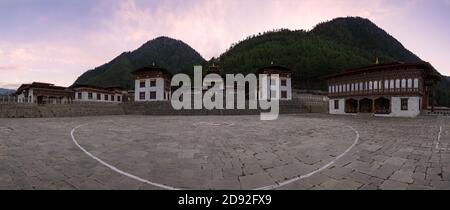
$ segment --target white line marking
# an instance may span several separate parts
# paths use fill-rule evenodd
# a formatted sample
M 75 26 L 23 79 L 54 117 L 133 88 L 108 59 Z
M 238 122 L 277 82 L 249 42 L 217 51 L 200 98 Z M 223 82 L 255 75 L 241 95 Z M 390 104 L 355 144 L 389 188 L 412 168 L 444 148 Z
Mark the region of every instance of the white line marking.
M 326 169 L 332 165 L 338 160 L 342 158 L 344 156 L 358 143 L 360 135 L 358 131 L 352 127 L 351 126 L 347 126 L 351 129 L 356 133 L 356 137 L 354 143 L 343 153 L 338 156 L 332 161 L 318 169 L 307 174 L 295 177 L 295 178 L 273 185 L 268 186 L 254 189 L 255 190 L 271 190 L 290 184 L 299 180 L 307 178 L 313 176 L 313 175 L 322 171 Z
M 440 126 L 440 130 L 439 131 L 437 140 L 436 145 L 435 149 L 436 148 L 438 150 L 440 150 L 439 146 L 440 144 L 441 135 L 442 131 L 442 126 Z
M 71 134 L 72 139 L 76 146 L 80 148 L 83 152 L 89 156 L 103 165 L 109 168 L 118 173 L 138 181 L 161 188 L 169 190 L 179 190 L 179 189 L 169 186 L 152 182 L 134 175 L 123 171 L 105 162 L 99 158 L 91 154 L 78 143 L 75 138 L 74 135 L 75 130 L 81 127 L 88 125 L 90 123 L 85 123 L 87 124 L 80 125 L 72 129 Z
M 167 190 L 181 190 L 181 189 L 162 184 L 152 182 L 121 170 L 109 164 L 97 157 L 90 153 L 79 144 L 74 137 L 74 132 L 78 129 L 91 123 L 86 123 L 76 127 L 71 130 L 71 135 L 72 139 L 76 146 L 82 150 L 86 154 L 103 165 L 109 168 L 118 173 L 128 177 L 135 180 Z M 359 132 L 351 126 L 347 126 L 351 129 L 356 133 L 356 137 L 354 143 L 343 153 L 338 156 L 332 161 L 318 169 L 314 171 L 307 174 L 298 176 L 292 179 L 273 185 L 263 187 L 254 189 L 252 190 L 271 190 L 290 184 L 299 180 L 307 178 L 326 169 L 332 165 L 338 160 L 344 156 L 358 143 L 360 136 Z

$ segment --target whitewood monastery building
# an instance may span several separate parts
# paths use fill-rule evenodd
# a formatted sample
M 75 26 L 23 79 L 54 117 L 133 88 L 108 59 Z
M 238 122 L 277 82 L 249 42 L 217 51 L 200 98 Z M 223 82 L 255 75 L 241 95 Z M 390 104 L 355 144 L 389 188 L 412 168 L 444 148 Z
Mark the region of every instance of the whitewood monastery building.
M 432 87 L 439 78 L 430 64 L 425 62 L 419 63 L 408 63 L 392 62 L 394 63 L 378 64 L 364 67 L 345 70 L 342 73 L 330 75 L 324 78 L 328 81 L 329 103 L 329 114 L 371 113 L 381 116 L 414 117 L 418 115 L 424 110 L 428 109 L 430 102 L 430 95 L 432 92 Z

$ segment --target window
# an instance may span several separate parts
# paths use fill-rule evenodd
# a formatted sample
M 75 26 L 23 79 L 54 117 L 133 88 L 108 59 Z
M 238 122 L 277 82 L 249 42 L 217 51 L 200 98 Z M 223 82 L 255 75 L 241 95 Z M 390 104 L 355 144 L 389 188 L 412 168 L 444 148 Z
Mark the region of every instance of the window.
M 91 93 L 88 93 L 88 99 L 91 100 L 93 99 L 93 93 L 89 92 Z
M 150 99 L 152 100 L 156 99 L 156 92 L 155 91 L 151 91 L 150 94 Z
M 287 91 L 281 91 L 281 98 L 283 99 L 287 99 Z
M 394 80 L 390 80 L 390 85 L 389 86 L 391 90 L 394 89 Z
M 145 92 L 140 92 L 139 95 L 139 99 L 141 100 L 145 100 Z
M 121 100 L 121 96 L 118 96 L 117 98 L 117 102 L 118 100 L 120 103 Z
M 412 88 L 412 79 L 408 79 L 407 82 L 407 88 L 410 88 L 408 89 Z
M 80 91 L 78 94 L 78 99 L 82 99 L 82 93 Z
M 111 95 L 111 101 L 114 101 L 115 96 L 113 95 Z
M 109 100 L 109 95 L 104 94 L 106 95 L 105 96 L 104 100 L 107 101 Z
M 414 87 L 416 90 L 419 86 L 419 80 L 418 79 L 414 79 Z
M 339 109 L 339 100 L 334 100 L 334 109 L 337 109 L 335 110 Z
M 151 80 L 150 83 L 150 87 L 156 87 L 156 80 Z
M 395 81 L 395 87 L 396 89 L 400 89 L 400 80 L 398 79 L 396 80 Z
M 97 100 L 101 100 L 101 94 L 97 93 Z
M 407 111 L 408 109 L 408 98 L 401 98 L 401 110 L 403 111 Z
M 145 81 L 140 81 L 140 88 L 145 88 L 146 84 L 145 86 Z
M 401 86 L 402 90 L 404 88 L 406 88 L 406 79 L 402 79 L 401 82 Z
M 287 80 L 286 79 L 282 79 L 281 82 L 281 86 L 287 86 Z

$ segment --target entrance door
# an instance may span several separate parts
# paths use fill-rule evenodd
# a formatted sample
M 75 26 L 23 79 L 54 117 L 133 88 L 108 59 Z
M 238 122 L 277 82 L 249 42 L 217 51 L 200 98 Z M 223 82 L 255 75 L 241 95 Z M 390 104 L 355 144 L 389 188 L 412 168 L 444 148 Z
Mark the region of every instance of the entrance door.
M 373 112 L 372 101 L 371 99 L 365 98 L 361 100 L 360 101 L 360 110 L 358 110 L 362 113 L 371 113 Z
M 345 112 L 348 113 L 357 113 L 358 101 L 354 99 L 348 99 L 347 101 L 346 99 L 345 106 Z
M 390 100 L 386 98 L 382 97 L 375 100 L 375 113 L 378 114 L 387 114 L 391 113 L 390 106 Z
M 43 96 L 37 96 L 37 103 L 40 104 L 44 104 L 44 101 Z

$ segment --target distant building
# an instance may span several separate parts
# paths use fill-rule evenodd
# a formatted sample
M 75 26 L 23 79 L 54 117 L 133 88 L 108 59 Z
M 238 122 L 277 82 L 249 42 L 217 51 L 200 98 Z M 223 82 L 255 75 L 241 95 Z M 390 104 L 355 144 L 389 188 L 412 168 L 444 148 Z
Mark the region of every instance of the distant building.
M 292 98 L 292 85 L 291 80 L 292 70 L 286 67 L 281 66 L 277 65 L 271 65 L 259 69 L 257 72 L 258 75 L 263 74 L 267 74 L 265 75 L 271 76 L 276 74 L 279 75 L 280 80 L 278 85 L 277 81 L 272 78 L 268 77 L 266 82 L 261 81 L 259 81 L 259 83 L 264 82 L 261 84 L 265 84 L 267 89 L 266 88 L 267 92 L 266 96 L 269 98 L 275 98 L 279 98 L 281 100 L 291 100 Z M 279 95 L 278 97 L 277 96 L 275 91 L 277 86 L 278 86 L 279 90 L 280 90 Z
M 222 78 L 220 74 L 220 70 L 218 66 L 214 64 L 213 65 L 209 67 L 205 74 L 203 78 L 203 90 L 205 91 L 211 89 L 213 86 L 218 85 L 220 90 L 222 90 L 222 92 L 225 88 L 224 80 Z M 209 75 L 206 79 L 205 75 L 206 76 Z M 219 83 L 219 81 L 222 81 L 222 83 Z
M 34 82 L 30 84 L 24 84 L 20 86 L 16 92 L 18 103 L 22 103 L 45 104 L 57 104 L 70 103 L 73 99 L 73 92 L 69 89 L 65 87 L 55 86 L 54 84 L 37 82 Z
M 154 66 L 146 67 L 137 70 L 132 73 L 135 75 L 135 85 L 134 100 L 135 102 L 154 101 L 166 101 L 170 100 L 171 96 L 171 81 L 172 75 L 165 69 L 160 67 Z
M 73 91 L 74 91 L 75 95 L 74 101 L 81 102 L 99 102 L 103 103 L 107 102 L 112 103 L 121 103 L 123 100 L 124 91 L 120 88 L 118 87 L 102 88 L 93 86 L 85 85 L 74 85 L 76 86 L 72 87 Z
M 439 78 L 436 74 L 433 67 L 428 63 L 408 63 L 392 62 L 394 63 L 378 64 L 364 67 L 345 70 L 341 73 L 330 75 L 325 78 L 328 84 L 329 99 L 329 114 L 336 114 L 365 113 L 373 113 L 378 115 L 389 116 L 412 117 L 419 115 L 422 111 L 428 109 L 430 102 L 429 98 L 434 84 Z

